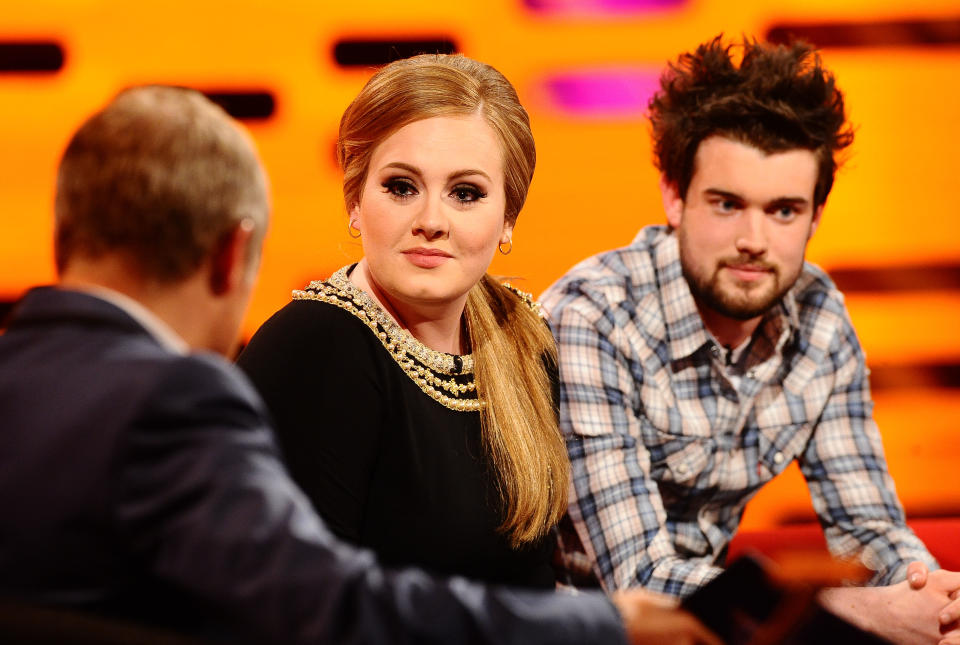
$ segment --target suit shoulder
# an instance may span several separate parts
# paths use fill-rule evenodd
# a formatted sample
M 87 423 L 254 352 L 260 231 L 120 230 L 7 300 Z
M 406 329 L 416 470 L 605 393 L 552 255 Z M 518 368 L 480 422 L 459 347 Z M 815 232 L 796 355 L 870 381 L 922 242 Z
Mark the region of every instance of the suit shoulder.
M 152 396 L 161 398 L 168 397 L 178 397 L 185 405 L 194 404 L 203 399 L 214 399 L 252 408 L 258 412 L 263 412 L 262 402 L 246 376 L 236 367 L 220 356 L 212 353 L 196 353 L 183 356 L 172 357 L 167 360 L 157 382 L 157 387 Z

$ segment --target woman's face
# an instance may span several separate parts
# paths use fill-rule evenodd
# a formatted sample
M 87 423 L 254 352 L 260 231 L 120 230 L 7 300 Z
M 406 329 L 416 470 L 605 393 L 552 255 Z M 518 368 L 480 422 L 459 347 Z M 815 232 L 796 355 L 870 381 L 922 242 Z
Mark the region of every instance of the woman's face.
M 463 306 L 467 294 L 485 272 L 499 243 L 508 241 L 512 227 L 505 223 L 504 172 L 501 149 L 494 131 L 480 115 L 435 117 L 412 122 L 387 137 L 374 149 L 359 201 L 349 215 L 361 232 L 365 260 L 372 280 L 389 298 L 414 307 Z

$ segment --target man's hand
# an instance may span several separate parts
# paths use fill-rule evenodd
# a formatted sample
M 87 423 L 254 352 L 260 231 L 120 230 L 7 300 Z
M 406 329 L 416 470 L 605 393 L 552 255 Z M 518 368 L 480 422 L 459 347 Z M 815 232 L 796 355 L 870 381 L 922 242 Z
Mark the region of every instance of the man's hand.
M 960 581 L 960 574 L 942 571 L 928 572 L 925 566 L 917 567 L 912 565 L 908 570 L 908 581 L 884 587 L 868 588 L 837 588 L 824 590 L 820 595 L 820 600 L 825 608 L 864 629 L 899 644 L 910 645 L 931 645 L 939 643 L 960 645 L 960 632 L 955 617 L 942 615 L 954 608 L 960 616 L 960 603 L 954 598 L 955 587 Z M 925 583 L 919 589 L 915 585 L 920 581 L 912 574 L 919 574 Z
M 926 564 L 921 561 L 913 561 L 908 566 L 906 578 L 911 588 L 918 590 L 922 588 L 926 584 L 929 570 Z
M 675 599 L 643 590 L 618 591 L 611 596 L 620 613 L 631 645 L 640 645 L 668 643 L 675 645 L 723 645 L 723 641 L 707 629 L 691 614 L 677 608 L 677 603 Z
M 920 591 L 928 582 L 936 591 L 944 591 L 950 600 L 948 604 L 941 609 L 938 616 L 942 631 L 947 632 L 942 643 L 960 643 L 960 631 L 957 626 L 960 622 L 960 581 L 960 573 L 941 570 L 930 572 L 924 563 L 915 560 L 908 566 L 907 579 L 912 589 Z

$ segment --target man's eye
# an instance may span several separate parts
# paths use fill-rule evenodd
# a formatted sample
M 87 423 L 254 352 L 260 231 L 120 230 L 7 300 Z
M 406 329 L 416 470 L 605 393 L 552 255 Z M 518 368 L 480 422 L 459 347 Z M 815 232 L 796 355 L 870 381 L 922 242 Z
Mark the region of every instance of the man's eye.
M 459 202 L 466 203 L 474 202 L 486 197 L 486 193 L 482 192 L 477 186 L 467 184 L 455 186 L 451 192 L 451 196 Z
M 791 219 L 797 215 L 797 211 L 794 207 L 790 206 L 782 206 L 775 209 L 774 214 L 778 219 L 786 220 Z
M 409 180 L 401 179 L 392 179 L 383 183 L 382 185 L 385 191 L 397 197 L 405 198 L 417 194 L 416 188 L 414 186 Z

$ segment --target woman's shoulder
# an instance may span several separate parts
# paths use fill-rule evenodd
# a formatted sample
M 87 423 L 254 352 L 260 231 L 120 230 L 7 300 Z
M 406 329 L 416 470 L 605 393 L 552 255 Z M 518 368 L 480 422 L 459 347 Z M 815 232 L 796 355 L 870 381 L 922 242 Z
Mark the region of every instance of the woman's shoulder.
M 524 291 L 516 287 L 509 282 L 504 282 L 500 285 L 511 293 L 524 305 L 532 312 L 536 314 L 539 318 L 544 319 L 544 314 L 541 308 L 540 302 L 535 299 L 532 293 Z
M 289 317 L 307 319 L 315 330 L 320 329 L 327 333 L 348 332 L 347 338 L 362 338 L 364 342 L 376 346 L 382 346 L 387 353 L 392 353 L 395 348 L 396 324 L 378 303 L 364 291 L 350 281 L 348 275 L 349 267 L 344 267 L 325 280 L 312 281 L 305 288 L 292 291 L 292 301 L 283 309 L 290 312 Z
M 360 318 L 352 312 L 333 303 L 315 299 L 294 297 L 291 301 L 272 315 L 257 331 L 251 341 L 262 341 L 268 338 L 275 342 L 281 342 L 286 345 L 301 343 L 311 345 L 337 338 L 361 339 L 373 335 Z
M 293 360 L 298 356 L 303 360 L 331 359 L 341 355 L 348 356 L 356 360 L 363 354 L 374 354 L 380 343 L 375 330 L 371 326 L 369 316 L 362 313 L 363 309 L 352 304 L 351 298 L 338 295 L 337 290 L 329 287 L 330 279 L 311 282 L 306 288 L 292 291 L 292 300 L 271 316 L 253 335 L 240 358 L 242 363 L 255 356 L 281 355 L 286 360 Z M 364 353 L 363 347 L 375 348 Z

